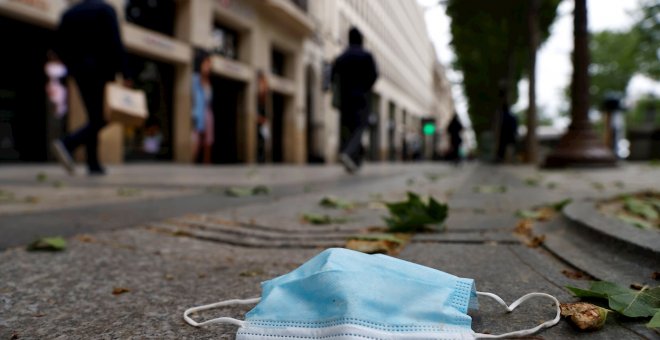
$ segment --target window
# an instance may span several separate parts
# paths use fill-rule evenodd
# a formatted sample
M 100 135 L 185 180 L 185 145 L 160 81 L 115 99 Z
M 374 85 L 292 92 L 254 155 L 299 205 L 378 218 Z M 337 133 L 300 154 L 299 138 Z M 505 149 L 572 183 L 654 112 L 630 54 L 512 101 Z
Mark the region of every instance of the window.
M 271 73 L 280 76 L 285 76 L 286 66 L 286 54 L 281 51 L 275 48 L 271 49 Z
M 174 0 L 125 0 L 125 16 L 127 21 L 143 27 L 172 37 L 174 33 L 174 26 L 176 5 Z
M 215 22 L 212 34 L 212 41 L 211 52 L 236 61 L 239 57 L 238 52 L 239 36 L 238 32 L 223 25 Z

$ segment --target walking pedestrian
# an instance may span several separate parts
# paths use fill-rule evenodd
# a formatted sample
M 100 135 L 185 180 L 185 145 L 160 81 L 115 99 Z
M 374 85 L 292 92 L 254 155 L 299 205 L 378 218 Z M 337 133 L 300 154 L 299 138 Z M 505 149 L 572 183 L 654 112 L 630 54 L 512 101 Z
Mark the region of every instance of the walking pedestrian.
M 361 32 L 354 27 L 349 30 L 349 46 L 334 62 L 332 73 L 333 88 L 337 93 L 333 93 L 340 110 L 340 161 L 349 173 L 353 173 L 358 170 L 362 163 L 363 151 L 361 141 L 363 133 L 368 126 L 369 106 L 371 90 L 378 77 L 377 67 L 372 54 L 363 48 L 363 38 Z
M 516 117 L 511 113 L 508 101 L 504 96 L 501 109 L 501 119 L 499 139 L 496 158 L 496 162 L 502 162 L 511 161 L 515 152 L 515 148 L 517 139 L 517 133 L 518 125 Z
M 461 134 L 463 127 L 461 123 L 457 113 L 455 113 L 452 119 L 447 128 L 447 132 L 450 137 L 450 142 L 451 144 L 447 159 L 453 161 L 456 163 L 460 163 L 460 148 L 462 144 L 462 139 Z
M 212 105 L 213 91 L 211 81 L 211 59 L 210 54 L 203 50 L 196 51 L 192 86 L 193 84 L 193 102 L 194 138 L 194 161 L 196 162 L 200 159 L 203 164 L 211 164 L 212 149 L 214 142 L 214 115 L 212 109 Z
M 63 14 L 58 28 L 55 52 L 67 67 L 77 84 L 86 109 L 88 120 L 85 126 L 71 134 L 51 142 L 57 158 L 70 174 L 74 174 L 74 162 L 71 156 L 72 152 L 80 145 L 85 145 L 87 157 L 86 161 L 90 175 L 104 175 L 105 171 L 98 160 L 98 134 L 105 124 L 103 113 L 104 88 L 107 82 L 114 80 L 118 72 L 123 71 L 126 80 L 125 63 L 125 51 L 122 43 L 115 10 L 102 0 L 83 0 L 69 9 Z
M 263 71 L 259 70 L 257 73 L 257 108 L 258 112 L 257 117 L 257 159 L 258 163 L 265 163 L 267 159 L 267 149 L 269 145 L 270 133 L 268 114 L 270 107 L 270 90 L 267 78 Z

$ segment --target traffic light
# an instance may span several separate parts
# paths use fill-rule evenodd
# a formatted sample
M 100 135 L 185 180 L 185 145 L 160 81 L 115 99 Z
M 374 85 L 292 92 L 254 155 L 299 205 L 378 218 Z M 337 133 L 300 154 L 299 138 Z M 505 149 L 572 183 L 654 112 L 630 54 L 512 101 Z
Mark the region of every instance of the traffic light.
M 435 121 L 435 119 L 431 118 L 425 118 L 423 119 L 422 120 L 422 131 L 424 135 L 434 135 L 436 130 Z

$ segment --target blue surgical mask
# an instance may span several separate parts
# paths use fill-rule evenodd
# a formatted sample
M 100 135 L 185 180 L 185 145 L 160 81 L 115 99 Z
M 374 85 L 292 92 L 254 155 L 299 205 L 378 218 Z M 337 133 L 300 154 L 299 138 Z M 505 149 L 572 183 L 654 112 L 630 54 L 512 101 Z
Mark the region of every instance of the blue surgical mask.
M 522 336 L 532 334 L 539 330 L 556 324 L 559 320 L 559 302 L 553 297 L 543 293 L 533 293 L 525 295 L 509 306 L 500 298 L 493 294 L 477 292 L 473 279 L 461 278 L 430 268 L 384 255 L 369 255 L 345 249 L 335 248 L 325 250 L 292 272 L 262 283 L 262 298 L 224 301 L 209 305 L 191 308 L 184 312 L 184 319 L 193 326 L 200 326 L 212 323 L 227 323 L 239 326 L 237 339 L 389 339 L 466 339 Z M 499 335 L 481 334 L 472 331 L 468 310 L 478 308 L 477 299 L 479 295 L 491 297 L 511 311 L 524 301 L 534 297 L 546 297 L 552 299 L 558 308 L 556 318 L 531 329 Z M 255 308 L 246 314 L 245 321 L 224 317 L 197 323 L 188 314 L 203 310 L 237 304 L 256 304 Z

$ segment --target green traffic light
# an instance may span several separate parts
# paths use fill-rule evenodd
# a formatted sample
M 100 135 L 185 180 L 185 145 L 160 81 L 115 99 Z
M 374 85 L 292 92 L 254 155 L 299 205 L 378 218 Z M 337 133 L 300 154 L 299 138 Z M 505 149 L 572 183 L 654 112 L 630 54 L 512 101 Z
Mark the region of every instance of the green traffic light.
M 436 128 L 434 123 L 430 122 L 429 123 L 425 123 L 423 127 L 423 131 L 424 135 L 433 135 L 435 132 Z

